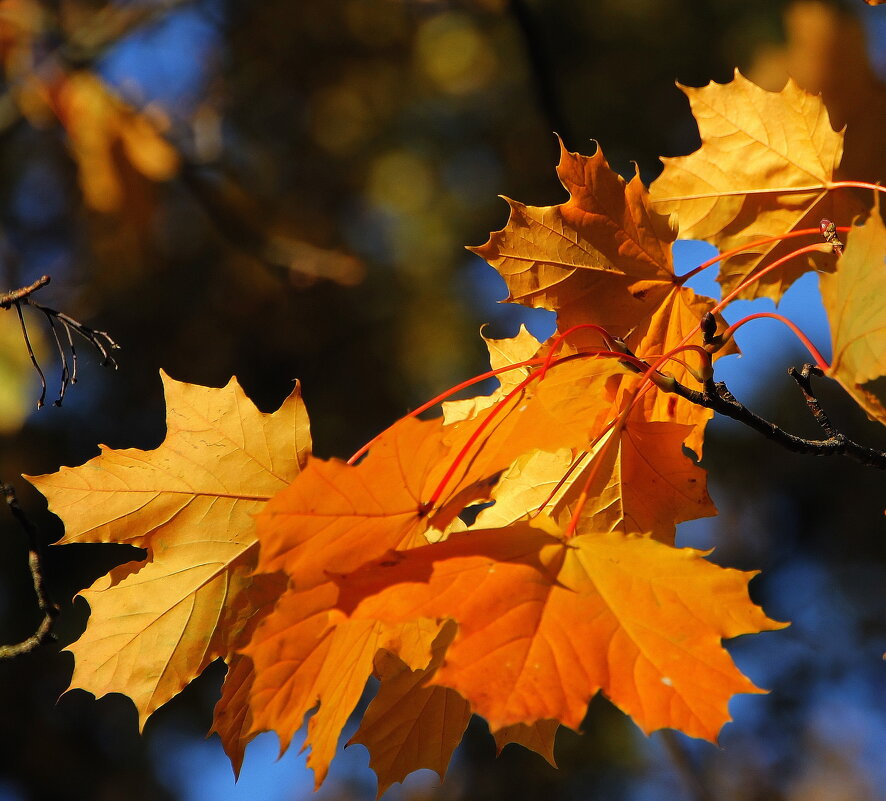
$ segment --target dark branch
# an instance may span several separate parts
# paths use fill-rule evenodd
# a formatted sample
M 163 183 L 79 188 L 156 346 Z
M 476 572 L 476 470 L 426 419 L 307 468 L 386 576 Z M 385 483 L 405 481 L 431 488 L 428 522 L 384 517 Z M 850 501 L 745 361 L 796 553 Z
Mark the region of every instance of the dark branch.
M 802 371 L 794 371 L 790 374 L 800 385 L 809 408 L 828 437 L 821 440 L 808 439 L 791 434 L 773 423 L 760 417 L 736 400 L 723 382 L 708 381 L 703 392 L 690 389 L 678 382 L 674 382 L 673 392 L 695 404 L 707 408 L 747 425 L 788 450 L 802 454 L 848 456 L 865 465 L 886 470 L 886 452 L 860 445 L 834 429 L 813 394 L 809 376 L 816 373 L 817 368 L 812 365 L 805 365 Z
M 46 587 L 42 562 L 43 550 L 38 531 L 19 505 L 12 485 L 0 483 L 0 488 L 9 509 L 24 531 L 27 539 L 28 547 L 28 561 L 39 609 L 43 614 L 43 618 L 33 635 L 18 643 L 0 647 L 0 660 L 7 660 L 32 651 L 44 643 L 52 639 L 52 625 L 59 612 L 59 608 L 52 599 Z
M 788 373 L 797 383 L 802 393 L 807 406 L 818 424 L 829 438 L 840 437 L 840 433 L 835 429 L 830 420 L 821 407 L 817 398 L 814 394 L 811 385 L 811 374 L 820 377 L 824 374 L 821 369 L 815 365 L 806 363 L 800 371 L 793 367 L 789 368 Z

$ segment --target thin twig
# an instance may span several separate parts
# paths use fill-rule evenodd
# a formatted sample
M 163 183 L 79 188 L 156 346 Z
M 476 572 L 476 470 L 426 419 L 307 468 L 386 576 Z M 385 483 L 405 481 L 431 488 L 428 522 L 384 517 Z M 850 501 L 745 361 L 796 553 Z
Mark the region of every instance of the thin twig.
M 41 394 L 37 402 L 37 408 L 40 409 L 44 404 L 47 387 L 44 373 L 40 367 L 33 350 L 27 330 L 21 308 L 21 302 L 17 301 L 13 305 L 15 306 L 19 319 L 23 337 L 32 363 L 39 376 L 41 384 Z
M 37 403 L 38 410 L 44 405 L 47 388 L 45 375 L 36 358 L 30 339 L 21 306 L 28 305 L 44 314 L 50 326 L 61 364 L 60 390 L 57 399 L 53 402 L 55 406 L 61 406 L 69 384 L 74 384 L 77 380 L 77 354 L 74 346 L 72 332 L 76 333 L 87 341 L 102 355 L 102 366 L 113 366 L 116 370 L 118 366 L 110 352 L 120 347 L 107 332 L 91 328 L 66 314 L 37 303 L 31 297 L 34 292 L 50 283 L 50 276 L 43 276 L 32 284 L 0 295 L 0 309 L 8 309 L 14 306 L 18 315 L 24 341 L 31 361 L 40 379 L 41 385 L 41 393 Z M 63 328 L 71 353 L 71 364 L 69 369 L 68 358 L 58 328 L 59 324 Z
M 50 283 L 51 279 L 49 275 L 44 275 L 30 285 L 11 291 L 0 296 L 0 308 L 8 310 L 14 303 L 27 299 L 30 294 Z
M 43 614 L 43 618 L 33 635 L 18 643 L 0 647 L 0 660 L 7 660 L 32 651 L 53 638 L 52 625 L 59 612 L 59 607 L 52 599 L 46 586 L 42 562 L 43 550 L 37 529 L 18 504 L 14 486 L 0 482 L 0 489 L 8 507 L 26 534 L 28 546 L 28 561 L 39 609 Z
M 60 359 L 61 367 L 60 388 L 58 397 L 53 403 L 54 406 L 61 407 L 70 378 L 70 374 L 66 354 L 59 336 L 58 329 L 55 318 L 44 311 L 44 313 L 49 323 Z
M 802 393 L 807 406 L 815 420 L 829 438 L 842 436 L 835 428 L 821 406 L 811 387 L 811 375 L 823 376 L 823 371 L 814 364 L 806 363 L 799 372 L 795 367 L 788 368 L 788 373 L 797 383 Z
M 68 333 L 69 339 L 71 330 L 75 332 L 97 349 L 103 358 L 102 366 L 111 366 L 117 370 L 118 365 L 115 359 L 110 355 L 109 351 L 121 348 L 106 331 L 94 329 L 65 314 L 54 309 L 31 302 L 30 305 L 46 314 L 50 315 L 62 323 Z
M 848 456 L 864 465 L 886 470 L 886 452 L 860 445 L 837 431 L 824 440 L 813 440 L 793 435 L 771 422 L 755 414 L 737 400 L 728 389 L 725 383 L 711 380 L 705 384 L 704 393 L 690 389 L 675 381 L 671 391 L 693 403 L 727 416 L 752 428 L 785 448 L 794 452 L 821 456 L 832 455 Z

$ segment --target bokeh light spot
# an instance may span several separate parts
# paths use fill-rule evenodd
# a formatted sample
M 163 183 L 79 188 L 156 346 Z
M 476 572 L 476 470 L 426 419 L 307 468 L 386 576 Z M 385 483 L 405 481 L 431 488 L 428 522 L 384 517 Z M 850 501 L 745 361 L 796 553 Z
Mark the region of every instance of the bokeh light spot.
M 415 40 L 415 54 L 420 71 L 427 76 L 437 88 L 447 93 L 457 95 L 470 93 L 481 89 L 489 83 L 496 71 L 496 61 L 491 44 L 485 35 L 466 14 L 450 12 L 434 17 L 423 24 Z
M 402 213 L 415 213 L 425 208 L 430 201 L 435 188 L 436 181 L 427 160 L 415 153 L 404 150 L 395 150 L 387 153 L 377 158 L 371 167 L 368 185 L 368 195 L 374 204 Z

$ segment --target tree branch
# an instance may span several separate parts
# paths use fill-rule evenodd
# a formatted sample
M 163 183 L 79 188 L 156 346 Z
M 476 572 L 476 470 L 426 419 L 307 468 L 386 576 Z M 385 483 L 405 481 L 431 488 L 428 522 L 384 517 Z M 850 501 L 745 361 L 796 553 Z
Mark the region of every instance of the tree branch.
M 44 275 L 27 287 L 23 287 L 4 294 L 0 295 L 0 308 L 7 310 L 14 304 L 16 304 L 20 301 L 25 300 L 35 291 L 49 284 L 51 279 L 48 275 Z
M 0 660 L 7 660 L 32 651 L 44 643 L 53 638 L 52 625 L 59 612 L 59 607 L 52 599 L 46 587 L 42 562 L 43 550 L 38 531 L 18 504 L 14 486 L 0 482 L 0 489 L 11 512 L 25 532 L 28 545 L 28 561 L 39 609 L 43 614 L 43 618 L 33 635 L 16 644 L 0 646 Z
M 814 417 L 827 435 L 827 439 L 813 440 L 794 435 L 752 412 L 734 397 L 723 382 L 708 381 L 703 392 L 695 391 L 675 381 L 671 391 L 695 404 L 707 408 L 747 425 L 783 447 L 794 452 L 823 456 L 832 455 L 847 456 L 867 466 L 886 470 L 886 452 L 860 445 L 834 429 L 830 421 L 822 410 L 811 388 L 810 375 L 821 375 L 821 371 L 813 365 L 807 364 L 799 372 L 793 368 L 788 372 L 799 384 L 807 404 Z

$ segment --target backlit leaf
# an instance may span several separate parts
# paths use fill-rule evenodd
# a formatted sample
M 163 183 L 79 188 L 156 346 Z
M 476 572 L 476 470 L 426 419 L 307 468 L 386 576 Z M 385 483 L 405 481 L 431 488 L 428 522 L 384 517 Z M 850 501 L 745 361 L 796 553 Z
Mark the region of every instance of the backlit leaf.
M 650 539 L 616 534 L 582 535 L 566 541 L 528 525 L 454 534 L 448 541 L 390 556 L 339 580 L 342 590 L 341 607 L 355 619 L 405 621 L 420 616 L 446 616 L 458 622 L 459 631 L 432 683 L 456 689 L 494 729 L 555 719 L 577 730 L 590 699 L 600 689 L 646 732 L 668 726 L 712 741 L 729 717 L 727 703 L 735 693 L 760 691 L 735 668 L 720 639 L 784 626 L 767 618 L 747 597 L 748 574 L 712 565 L 697 550 L 672 548 Z
M 663 159 L 665 170 L 650 188 L 656 210 L 677 215 L 680 237 L 705 240 L 724 251 L 805 228 L 817 229 L 821 217 L 848 222 L 861 210 L 845 190 L 835 195 L 826 189 L 836 179 L 843 151 L 843 133 L 834 131 L 821 98 L 804 92 L 791 79 L 781 92 L 767 92 L 749 81 L 736 70 L 733 82 L 721 85 L 713 82 L 702 88 L 680 87 L 688 98 L 702 138 L 701 148 L 688 156 Z M 718 277 L 726 293 L 757 272 L 764 258 L 768 263 L 796 248 L 796 240 L 769 243 L 724 260 Z M 814 265 L 809 259 L 798 258 L 753 283 L 740 293 L 742 298 L 769 297 L 778 300 L 792 282 Z M 817 256 L 817 263 L 832 269 L 834 260 Z
M 831 328 L 833 359 L 828 373 L 839 381 L 871 418 L 886 424 L 886 231 L 879 210 L 875 208 L 865 224 L 853 228 L 847 239 L 845 251 L 834 274 L 820 276 L 821 293 Z
M 65 521 L 66 533 L 62 543 L 113 542 L 133 544 L 148 549 L 148 561 L 124 564 L 83 592 L 92 612 L 84 635 L 69 647 L 76 658 L 71 688 L 85 689 L 98 697 L 111 692 L 124 693 L 134 700 L 141 724 L 216 658 L 231 659 L 234 650 L 248 637 L 260 611 L 266 611 L 282 589 L 280 576 L 252 577 L 258 554 L 253 517 L 271 495 L 292 481 L 311 448 L 308 420 L 297 388 L 273 416 L 257 411 L 234 380 L 221 390 L 179 383 L 163 375 L 167 401 L 167 437 L 155 451 L 103 449 L 102 454 L 77 468 L 63 468 L 57 473 L 29 479 L 48 498 L 50 509 Z

